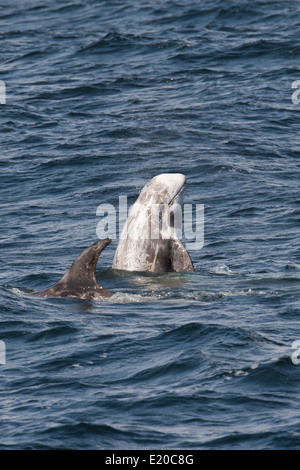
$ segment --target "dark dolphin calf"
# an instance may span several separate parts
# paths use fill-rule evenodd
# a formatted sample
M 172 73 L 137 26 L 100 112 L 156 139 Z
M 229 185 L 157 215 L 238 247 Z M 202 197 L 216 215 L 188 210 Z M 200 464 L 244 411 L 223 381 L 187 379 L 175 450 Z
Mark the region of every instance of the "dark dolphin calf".
M 107 238 L 107 239 L 97 241 L 83 251 L 73 263 L 67 272 L 55 285 L 45 290 L 33 293 L 33 295 L 43 297 L 72 297 L 89 300 L 105 300 L 113 295 L 113 293 L 99 285 L 96 279 L 95 272 L 98 259 L 101 253 L 106 246 L 111 243 L 111 239 Z

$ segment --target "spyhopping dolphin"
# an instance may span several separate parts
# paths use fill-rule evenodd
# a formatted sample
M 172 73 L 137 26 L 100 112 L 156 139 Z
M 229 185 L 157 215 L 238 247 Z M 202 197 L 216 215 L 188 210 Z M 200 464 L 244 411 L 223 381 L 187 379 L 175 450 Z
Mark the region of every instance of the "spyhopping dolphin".
M 123 229 L 115 254 L 112 267 L 116 269 L 134 271 L 167 272 L 194 271 L 193 264 L 189 255 L 177 236 L 174 224 L 174 215 L 179 206 L 179 201 L 182 196 L 186 181 L 184 174 L 160 174 L 150 180 L 142 190 L 137 200 L 130 210 L 129 215 Z M 156 224 L 153 216 L 155 207 L 163 210 L 156 218 Z
M 33 295 L 44 297 L 73 297 L 82 299 L 103 301 L 112 296 L 113 293 L 99 285 L 96 279 L 95 272 L 98 259 L 101 253 L 106 246 L 111 243 L 111 239 L 107 238 L 107 239 L 97 241 L 83 251 L 71 266 L 64 276 L 53 286 L 45 290 L 33 293 Z

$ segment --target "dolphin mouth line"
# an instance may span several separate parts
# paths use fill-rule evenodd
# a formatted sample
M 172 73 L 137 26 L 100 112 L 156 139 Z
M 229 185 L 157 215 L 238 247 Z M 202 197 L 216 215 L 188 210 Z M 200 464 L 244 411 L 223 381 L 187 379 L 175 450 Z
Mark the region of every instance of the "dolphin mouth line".
M 170 207 L 171 207 L 174 201 L 175 200 L 179 197 L 180 193 L 184 190 L 186 184 L 184 183 L 182 186 L 169 202 L 168 205 Z

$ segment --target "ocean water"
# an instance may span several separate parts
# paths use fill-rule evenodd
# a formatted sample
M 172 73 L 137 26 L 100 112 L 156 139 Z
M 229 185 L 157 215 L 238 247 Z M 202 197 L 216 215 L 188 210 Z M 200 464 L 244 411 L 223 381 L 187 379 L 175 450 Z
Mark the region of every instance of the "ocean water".
M 159 1 L 25 0 L 21 2 L 0 2 L 1 65 L 0 70 L 1 182 L 0 345 L 1 449 L 296 449 L 300 447 L 300 368 L 296 341 L 300 340 L 299 279 L 299 156 L 300 105 L 292 83 L 300 79 L 299 2 L 263 0 Z M 91 302 L 75 299 L 42 299 L 30 295 L 55 283 L 84 248 L 97 240 L 97 207 L 103 203 L 117 207 L 122 194 L 132 203 L 150 178 L 166 171 L 186 174 L 185 204 L 204 204 L 204 248 L 189 250 L 196 272 L 161 274 L 118 272 L 111 269 L 117 238 L 103 252 L 96 268 L 100 284 L 116 293 L 108 302 Z

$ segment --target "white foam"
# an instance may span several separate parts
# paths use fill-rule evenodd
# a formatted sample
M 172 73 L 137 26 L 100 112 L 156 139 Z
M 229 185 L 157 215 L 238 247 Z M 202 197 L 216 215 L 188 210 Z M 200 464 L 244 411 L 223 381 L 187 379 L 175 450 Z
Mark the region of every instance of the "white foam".
M 28 293 L 25 292 L 20 290 L 19 288 L 14 287 L 11 289 L 13 293 L 19 295 L 24 295 Z
M 138 303 L 150 301 L 154 301 L 158 300 L 159 296 L 145 296 L 138 294 L 133 294 L 117 292 L 112 296 L 108 299 L 108 302 L 113 303 L 129 303 L 127 302 L 134 303 Z
M 234 274 L 234 270 L 233 272 L 227 265 L 223 264 L 219 265 L 216 266 L 216 267 L 209 270 L 211 273 L 225 275 L 229 275 Z

